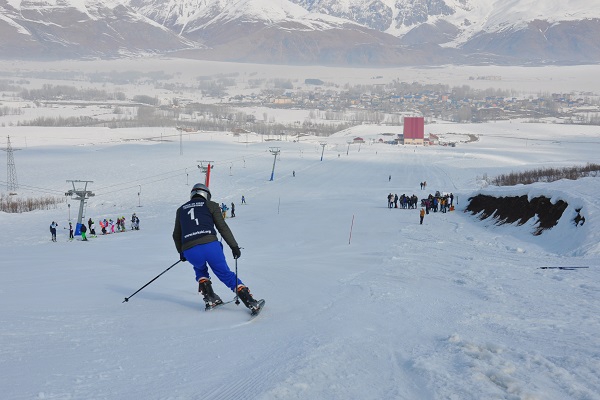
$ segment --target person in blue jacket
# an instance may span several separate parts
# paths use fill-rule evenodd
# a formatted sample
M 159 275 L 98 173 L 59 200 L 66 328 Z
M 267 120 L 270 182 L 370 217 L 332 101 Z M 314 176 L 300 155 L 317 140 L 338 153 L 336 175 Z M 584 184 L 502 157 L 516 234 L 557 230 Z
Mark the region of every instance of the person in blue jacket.
M 259 304 L 252 296 L 249 290 L 237 276 L 230 269 L 226 261 L 222 244 L 217 237 L 217 231 L 221 234 L 222 238 L 231 249 L 234 259 L 240 258 L 241 254 L 240 248 L 224 219 L 219 204 L 211 200 L 211 194 L 209 189 L 206 185 L 199 183 L 194 185 L 190 193 L 190 200 L 177 209 L 173 235 L 173 239 L 181 261 L 188 261 L 192 264 L 199 287 L 199 292 L 203 294 L 206 308 L 211 308 L 222 303 L 221 299 L 213 290 L 208 269 L 209 265 L 213 272 L 228 288 L 237 293 L 242 301 L 252 312 L 259 308 Z

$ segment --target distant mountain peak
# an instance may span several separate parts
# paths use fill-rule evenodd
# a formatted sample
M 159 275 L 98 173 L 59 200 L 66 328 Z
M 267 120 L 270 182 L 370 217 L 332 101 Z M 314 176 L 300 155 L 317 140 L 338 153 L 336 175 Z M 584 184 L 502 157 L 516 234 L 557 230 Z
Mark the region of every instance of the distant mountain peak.
M 0 57 L 9 58 L 119 57 L 130 54 L 176 54 L 191 57 L 243 62 L 331 64 L 406 65 L 437 63 L 583 63 L 600 61 L 600 47 L 595 39 L 600 33 L 600 7 L 590 7 L 588 0 L 511 0 L 174 0 L 43 0 L 29 1 L 5 0 L 1 5 L 0 24 L 3 40 L 0 44 Z

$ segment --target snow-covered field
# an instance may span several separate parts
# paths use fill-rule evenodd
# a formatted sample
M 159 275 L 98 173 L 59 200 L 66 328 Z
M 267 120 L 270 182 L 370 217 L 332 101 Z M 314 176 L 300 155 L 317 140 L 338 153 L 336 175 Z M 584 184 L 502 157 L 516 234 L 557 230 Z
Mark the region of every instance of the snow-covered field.
M 294 66 L 247 64 L 161 58 L 137 59 L 55 62 L 38 63 L 34 62 L 18 62 L 0 60 L 0 78 L 25 77 L 28 83 L 39 88 L 44 84 L 61 84 L 60 80 L 68 78 L 76 83 L 69 83 L 79 88 L 100 87 L 83 79 L 83 77 L 98 74 L 105 76 L 133 73 L 133 77 L 142 73 L 154 76 L 159 71 L 173 77 L 172 82 L 196 86 L 200 77 L 223 77 L 237 80 L 236 93 L 250 93 L 259 91 L 250 84 L 254 81 L 277 79 L 290 79 L 295 87 L 304 85 L 305 79 L 317 79 L 342 87 L 347 84 L 356 85 L 386 84 L 393 81 L 451 85 L 451 87 L 467 85 L 475 89 L 495 88 L 534 95 L 552 93 L 588 92 L 598 94 L 600 90 L 600 82 L 597 78 L 600 65 L 527 67 L 503 66 L 451 66 L 435 67 L 349 68 L 314 66 Z M 166 91 L 149 92 L 153 89 L 152 80 L 149 76 L 147 82 L 137 85 L 102 83 L 101 88 L 109 92 L 116 88 L 132 95 L 139 94 L 162 96 Z M 185 96 L 195 96 L 186 92 Z M 211 100 L 203 98 L 203 103 Z
M 393 146 L 382 144 L 346 144 L 354 135 L 377 140 L 376 127 L 364 126 L 326 138 L 304 138 L 299 141 L 263 141 L 259 136 L 204 132 L 180 135 L 173 129 L 30 128 L 2 127 L 2 137 L 11 136 L 19 185 L 19 196 L 63 196 L 72 186 L 69 180 L 94 181 L 87 186 L 94 194 L 85 210 L 85 219 L 140 216 L 141 230 L 70 242 L 65 228 L 76 216 L 79 203 L 71 200 L 52 210 L 0 215 L 0 397 L 8 399 L 407 399 L 485 399 L 600 400 L 600 177 L 505 188 L 485 187 L 482 177 L 546 166 L 568 166 L 600 162 L 600 128 L 512 122 L 469 125 L 428 124 L 427 132 L 460 136 L 479 135 L 479 141 L 448 147 Z M 251 321 L 245 307 L 229 304 L 212 312 L 204 312 L 190 263 L 179 263 L 124 304 L 127 297 L 178 260 L 171 236 L 176 208 L 188 199 L 191 185 L 204 179 L 198 166 L 208 161 L 214 162 L 210 185 L 214 201 L 236 204 L 236 217 L 227 220 L 242 249 L 238 272 L 256 297 L 268 300 L 262 315 Z M 470 196 L 479 193 L 544 195 L 570 204 L 556 227 L 535 238 L 532 222 L 521 226 L 499 226 L 462 212 Z M 387 209 L 387 193 L 426 195 L 437 191 L 454 193 L 459 204 L 456 212 L 428 214 L 421 226 L 417 210 Z M 58 243 L 50 242 L 49 224 L 59 222 Z M 216 279 L 214 289 L 226 300 L 234 296 Z M 571 221 L 579 207 L 587 222 L 578 228 Z M 280 150 L 275 166 L 274 181 L 270 180 L 276 148 Z M 6 176 L 5 158 L 1 158 L 0 176 Z M 225 249 L 232 268 L 236 267 L 229 250 Z M 421 181 L 427 181 L 427 190 L 419 190 Z

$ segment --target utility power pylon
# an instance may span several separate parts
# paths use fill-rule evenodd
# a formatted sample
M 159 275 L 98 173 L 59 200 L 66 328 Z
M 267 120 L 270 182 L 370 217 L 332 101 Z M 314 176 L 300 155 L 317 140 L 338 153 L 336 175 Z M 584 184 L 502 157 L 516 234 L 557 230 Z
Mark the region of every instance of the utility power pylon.
M 21 149 L 13 149 L 10 140 L 10 136 L 7 136 L 7 147 L 2 149 L 7 152 L 7 191 L 10 193 L 18 189 L 18 184 L 14 159 L 13 152 Z
M 96 195 L 87 189 L 88 183 L 93 183 L 93 181 L 71 180 L 67 180 L 66 183 L 72 183 L 73 189 L 65 193 L 65 196 L 70 196 L 74 200 L 80 200 L 80 205 L 76 224 L 75 235 L 80 235 L 83 216 L 83 210 L 88 198 Z M 76 183 L 80 183 L 84 184 L 83 189 L 77 189 L 75 186 Z
M 274 179 L 274 172 L 277 156 L 280 152 L 280 149 L 277 147 L 271 147 L 269 151 L 274 155 L 274 161 L 271 174 L 270 181 L 273 181 Z

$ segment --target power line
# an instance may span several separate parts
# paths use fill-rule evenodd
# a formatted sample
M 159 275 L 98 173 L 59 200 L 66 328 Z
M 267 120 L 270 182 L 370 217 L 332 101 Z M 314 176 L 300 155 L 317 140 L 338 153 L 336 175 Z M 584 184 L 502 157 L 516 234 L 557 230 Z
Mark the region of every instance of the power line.
M 145 184 L 157 182 L 172 178 L 176 176 L 180 173 L 186 174 L 188 169 L 197 168 L 197 165 L 191 165 L 187 167 L 169 171 L 136 179 L 106 186 L 96 189 L 96 192 L 101 191 L 105 189 L 134 184 Z M 228 164 L 232 162 L 239 161 L 244 161 L 245 159 L 249 159 L 264 156 L 264 152 L 262 152 L 249 155 L 236 157 L 234 158 L 211 162 L 211 167 L 216 165 L 218 166 Z M 159 177 L 169 175 L 168 177 L 160 179 L 154 179 L 153 178 Z M 119 190 L 114 190 L 109 192 L 104 192 L 103 194 L 116 192 Z M 149 179 L 153 179 L 147 182 L 145 181 Z
M 169 174 L 173 174 L 177 172 L 178 174 L 169 176 L 170 177 L 177 176 L 180 173 L 185 173 L 185 168 L 181 169 L 173 170 L 158 174 L 140 178 L 133 180 L 114 184 L 105 186 L 98 189 L 96 190 L 101 190 L 114 187 L 132 184 L 132 183 L 139 184 L 139 182 L 144 182 L 144 180 L 166 175 Z M 190 168 L 192 167 L 188 167 L 186 168 Z
M 61 195 L 62 196 L 64 195 L 64 191 L 62 191 L 51 189 L 44 188 L 33 186 L 21 184 L 18 186 L 22 189 L 29 190 L 34 190 L 40 192 L 45 192 L 49 194 Z M 6 184 L 9 182 L 4 181 L 0 181 L 1 184 Z
M 102 192 L 94 196 L 99 197 L 124 190 L 118 187 L 128 185 L 150 184 L 171 179 L 182 174 L 187 174 L 187 170 L 193 168 L 193 169 L 197 168 L 197 165 L 191 165 L 187 167 L 169 171 L 136 179 L 113 184 L 96 189 L 96 193 Z M 244 162 L 248 159 L 260 157 L 264 157 L 265 153 L 261 151 L 261 152 L 252 153 L 249 155 L 245 155 L 223 160 L 211 162 L 211 166 L 218 166 L 230 164 L 233 162 Z M 65 192 L 64 191 L 40 187 L 31 185 L 20 184 L 20 189 L 42 192 L 49 195 L 57 195 L 64 196 Z M 5 181 L 0 180 L 0 184 L 10 184 L 10 178 Z M 6 149 L 1 150 L 7 150 L 10 146 L 10 141 Z M 115 188 L 114 190 L 104 191 L 111 188 Z M 15 151 L 20 149 L 11 149 Z M 15 174 L 15 181 L 16 179 L 16 172 Z
M 178 175 L 174 175 L 165 177 L 160 179 L 157 179 L 152 181 L 144 182 L 144 184 L 149 184 L 163 181 L 171 179 L 176 176 L 179 176 L 179 173 Z M 108 194 L 119 192 L 125 189 L 114 189 L 116 190 L 106 191 L 104 192 L 96 196 L 96 197 L 100 197 L 104 196 Z M 139 183 L 138 186 L 140 186 Z M 111 185 L 114 186 L 116 185 Z

